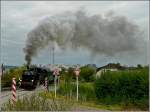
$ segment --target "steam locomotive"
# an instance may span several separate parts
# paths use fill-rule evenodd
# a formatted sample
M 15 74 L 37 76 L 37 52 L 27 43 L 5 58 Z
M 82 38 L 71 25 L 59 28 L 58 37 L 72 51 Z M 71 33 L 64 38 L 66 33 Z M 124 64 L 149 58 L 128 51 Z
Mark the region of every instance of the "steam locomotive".
M 54 82 L 54 79 L 53 72 L 49 70 L 43 68 L 37 67 L 31 67 L 33 68 L 29 68 L 23 72 L 22 77 L 21 84 L 20 88 L 29 89 L 29 88 L 34 89 L 38 86 L 44 84 L 45 79 L 47 76 L 48 80 L 49 85 L 50 84 Z

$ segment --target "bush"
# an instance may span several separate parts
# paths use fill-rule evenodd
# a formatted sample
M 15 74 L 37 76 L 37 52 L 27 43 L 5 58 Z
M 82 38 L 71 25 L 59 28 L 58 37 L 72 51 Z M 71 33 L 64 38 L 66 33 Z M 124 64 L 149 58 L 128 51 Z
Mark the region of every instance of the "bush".
M 83 67 L 81 68 L 80 77 L 79 77 L 81 81 L 86 82 L 90 82 L 94 81 L 94 77 L 95 69 L 94 68 L 85 66 L 86 67 Z
M 61 82 L 72 82 L 70 81 L 75 80 L 74 71 L 74 69 L 72 68 L 67 69 L 69 70 L 65 70 L 63 69 L 60 73 L 60 78 Z
M 15 77 L 16 79 L 16 80 L 18 86 L 19 78 L 20 76 L 20 79 L 23 72 L 25 69 L 24 67 L 19 67 L 21 68 L 12 69 L 4 74 L 1 78 L 2 87 L 11 87 L 12 82 L 12 78 Z
M 138 70 L 127 71 L 109 72 L 111 71 L 103 73 L 100 78 L 96 80 L 95 85 L 95 90 L 96 96 L 100 101 L 108 104 L 113 103 L 122 103 L 120 102 L 127 103 L 131 102 L 130 103 L 135 105 L 142 106 L 139 108 L 143 108 L 143 102 L 144 103 L 146 107 L 144 107 L 144 108 L 148 108 L 148 104 L 145 102 L 148 102 L 148 85 L 149 87 L 148 78 L 148 69 L 140 69 Z

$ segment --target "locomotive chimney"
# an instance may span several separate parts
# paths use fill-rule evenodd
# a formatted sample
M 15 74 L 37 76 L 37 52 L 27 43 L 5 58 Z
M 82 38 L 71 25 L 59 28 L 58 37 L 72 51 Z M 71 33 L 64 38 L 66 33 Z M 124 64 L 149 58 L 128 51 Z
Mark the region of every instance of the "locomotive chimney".
M 30 63 L 27 63 L 26 66 L 27 69 L 31 68 L 30 67 Z

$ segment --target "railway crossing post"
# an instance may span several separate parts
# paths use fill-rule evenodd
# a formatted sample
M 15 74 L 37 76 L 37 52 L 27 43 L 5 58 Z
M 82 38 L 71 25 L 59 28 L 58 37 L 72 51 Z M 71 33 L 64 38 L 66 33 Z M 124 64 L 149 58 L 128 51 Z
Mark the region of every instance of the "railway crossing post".
M 78 78 L 80 73 L 80 69 L 78 68 L 76 68 L 74 72 L 75 72 L 76 78 L 77 90 L 77 102 L 78 100 L 78 84 L 79 86 Z
M 58 69 L 54 69 L 53 74 L 54 75 L 55 75 L 54 83 L 55 85 L 55 97 L 56 99 L 57 89 L 56 91 L 57 87 L 57 84 L 56 79 L 57 81 L 57 77 L 59 74 L 59 70 Z
M 17 100 L 16 97 L 16 82 L 15 78 L 12 78 L 12 103 L 15 104 Z
M 56 92 L 56 88 L 57 84 L 56 86 L 56 80 L 57 76 L 55 74 L 55 97 L 56 99 L 57 90 Z

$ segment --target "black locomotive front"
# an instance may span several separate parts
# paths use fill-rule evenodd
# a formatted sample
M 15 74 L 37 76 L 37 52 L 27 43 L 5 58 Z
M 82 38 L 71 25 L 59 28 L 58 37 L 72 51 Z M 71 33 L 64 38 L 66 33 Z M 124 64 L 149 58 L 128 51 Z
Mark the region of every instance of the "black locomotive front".
M 34 72 L 35 71 L 25 71 L 22 75 L 21 88 L 34 88 L 32 89 L 36 88 L 38 82 L 38 78 Z

